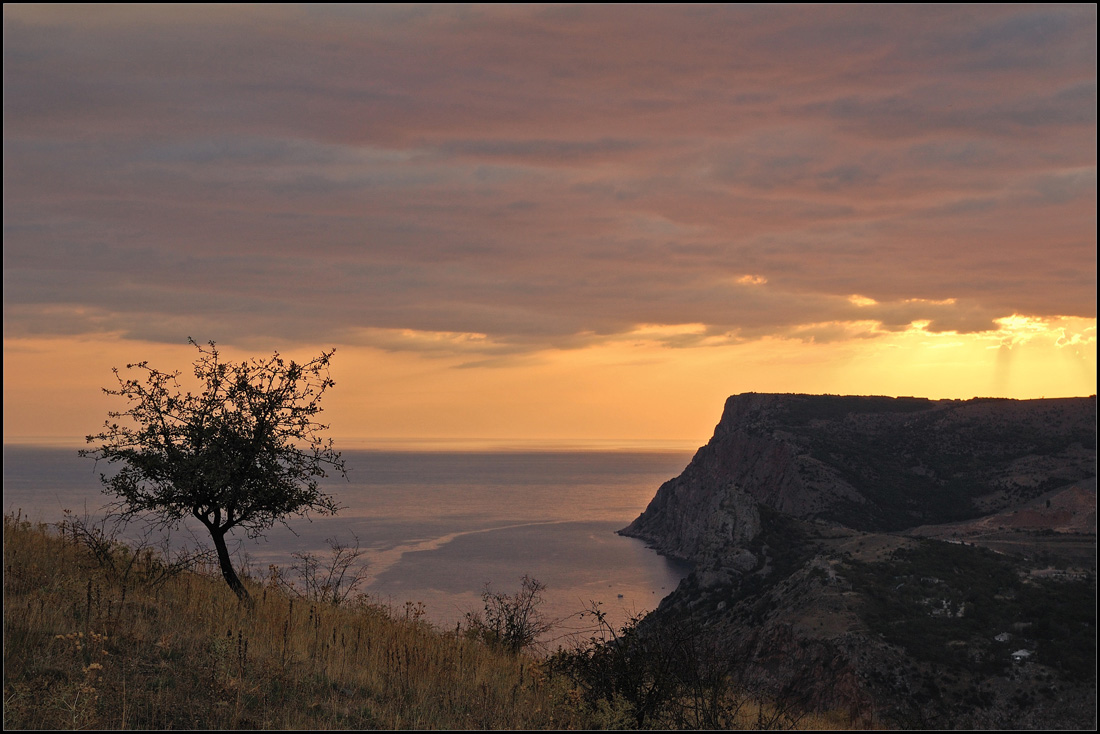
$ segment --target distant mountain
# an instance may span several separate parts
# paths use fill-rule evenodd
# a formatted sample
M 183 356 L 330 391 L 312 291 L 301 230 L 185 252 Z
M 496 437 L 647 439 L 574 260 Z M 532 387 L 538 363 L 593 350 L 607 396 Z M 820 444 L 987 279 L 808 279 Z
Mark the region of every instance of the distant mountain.
M 865 723 L 920 727 L 1095 726 L 1096 397 L 1023 401 L 980 398 L 964 401 L 880 397 L 744 394 L 729 398 L 714 434 L 680 476 L 665 482 L 644 512 L 620 533 L 642 539 L 661 552 L 694 563 L 696 570 L 646 621 L 651 630 L 692 619 L 711 641 L 722 643 L 741 674 L 766 682 L 779 694 L 797 691 L 806 706 L 847 710 Z

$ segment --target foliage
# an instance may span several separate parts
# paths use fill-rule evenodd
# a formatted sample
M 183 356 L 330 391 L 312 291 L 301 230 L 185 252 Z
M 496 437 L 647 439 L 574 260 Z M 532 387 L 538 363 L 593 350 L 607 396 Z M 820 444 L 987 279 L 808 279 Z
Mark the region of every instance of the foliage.
M 675 693 L 675 678 L 668 650 L 657 637 L 640 634 L 639 627 L 640 617 L 632 617 L 617 632 L 607 620 L 606 614 L 594 603 L 583 613 L 594 618 L 597 624 L 597 634 L 572 650 L 559 650 L 549 661 L 550 670 L 566 675 L 582 692 L 589 706 L 618 709 L 633 728 L 643 728 L 646 722 L 668 705 Z
M 542 635 L 550 630 L 552 626 L 539 610 L 545 585 L 525 574 L 521 580 L 521 588 L 513 595 L 493 592 L 488 583 L 482 595 L 485 613 L 471 612 L 466 614 L 467 633 L 492 645 L 514 653 L 530 646 Z
M 199 520 L 212 537 L 225 581 L 242 600 L 249 595 L 234 571 L 225 542 L 226 534 L 238 528 L 254 538 L 287 517 L 312 511 L 331 514 L 339 509 L 334 499 L 320 490 L 318 482 L 330 469 L 344 474 L 343 459 L 321 435 L 327 427 L 314 420 L 321 411 L 320 399 L 334 383 L 327 373 L 333 351 L 327 351 L 305 365 L 283 359 L 277 352 L 268 358 L 253 358 L 238 364 L 222 360 L 213 342 L 204 347 L 191 340 L 200 353 L 194 364 L 194 374 L 201 388 L 198 393 L 184 392 L 178 383 L 179 372 L 163 372 L 143 362 L 126 365 L 141 377 L 123 377 L 116 367 L 117 389 L 104 388 L 104 392 L 127 400 L 128 410 L 110 412 L 102 432 L 86 438 L 97 447 L 80 451 L 81 455 L 122 465 L 114 475 L 100 474 L 106 492 L 118 498 L 116 513 L 124 518 L 151 513 L 163 524 L 173 528 L 188 515 Z
M 847 560 L 846 576 L 867 601 L 862 615 L 870 628 L 892 643 L 905 648 L 914 659 L 950 668 L 996 674 L 1012 667 L 1011 653 L 1022 646 L 1036 652 L 1038 659 L 1061 673 L 1068 681 L 1095 678 L 1095 576 L 1073 580 L 1021 580 L 1019 561 L 982 548 L 936 541 L 923 541 L 913 548 L 897 550 L 887 562 L 869 563 Z M 1012 631 L 1012 645 L 995 642 L 995 634 Z
M 1029 634 L 1036 640 L 1038 658 L 1040 662 L 1058 671 L 1067 680 L 1096 681 L 1096 590 L 1095 577 L 1088 579 L 1067 580 L 1055 579 L 1036 581 L 1023 585 L 1018 596 L 1022 617 L 1030 623 Z
M 842 420 L 854 413 L 911 413 L 927 411 L 933 404 L 926 398 L 904 397 L 825 395 L 789 395 L 784 403 L 784 419 L 787 424 L 796 426 L 807 425 L 814 421 L 826 420 L 831 421 Z
M 899 530 L 927 524 L 939 524 L 974 518 L 985 514 L 973 500 L 997 492 L 1019 504 L 1075 480 L 1085 479 L 1095 472 L 1094 464 L 1071 447 L 1076 443 L 1085 448 L 1096 445 L 1095 400 L 1037 401 L 1029 406 L 1006 400 L 982 398 L 964 402 L 934 402 L 919 398 L 787 395 L 774 413 L 768 416 L 768 432 L 795 446 L 795 454 L 811 456 L 861 495 L 857 500 L 833 502 L 818 516 L 866 531 Z M 1009 467 L 1038 462 L 1049 467 L 1028 483 L 1017 483 Z M 984 408 L 982 403 L 1004 403 Z M 1051 474 L 1051 466 L 1063 467 Z
M 153 543 L 154 529 L 147 526 L 139 539 L 126 543 L 119 538 L 120 523 L 107 518 L 93 519 L 86 512 L 82 517 L 65 509 L 65 517 L 58 525 L 59 532 L 73 543 L 84 546 L 108 576 L 124 586 L 131 583 L 142 583 L 156 587 L 185 571 L 205 566 L 214 559 L 211 550 L 195 547 L 174 547 L 170 535 L 161 536 L 158 544 Z
M 271 581 L 296 596 L 334 606 L 347 603 L 352 599 L 367 575 L 365 565 L 357 563 L 362 554 L 358 537 L 354 536 L 354 545 L 349 545 L 336 539 L 327 539 L 331 551 L 327 558 L 308 552 L 296 552 L 291 555 L 296 561 L 290 566 L 297 576 L 297 582 L 286 578 L 277 566 L 271 566 Z
M 680 625 L 647 626 L 641 616 L 634 616 L 616 631 L 596 602 L 582 613 L 596 620 L 596 633 L 570 649 L 559 649 L 546 663 L 551 673 L 564 676 L 574 685 L 591 711 L 601 713 L 610 728 L 722 729 L 786 729 L 799 727 L 805 714 L 791 695 L 766 698 L 737 671 L 737 661 L 718 643 L 698 629 L 690 616 Z

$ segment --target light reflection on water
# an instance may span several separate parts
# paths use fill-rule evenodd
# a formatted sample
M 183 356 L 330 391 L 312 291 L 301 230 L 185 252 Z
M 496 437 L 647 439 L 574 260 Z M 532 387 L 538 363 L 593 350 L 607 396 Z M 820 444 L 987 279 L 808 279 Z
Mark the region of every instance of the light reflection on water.
M 367 564 L 367 594 L 400 608 L 407 601 L 424 602 L 429 620 L 449 628 L 467 612 L 481 607 L 480 594 L 488 582 L 495 591 L 513 593 L 526 573 L 546 584 L 544 611 L 555 620 L 574 615 L 594 600 L 602 603 L 616 625 L 632 613 L 648 611 L 676 586 L 686 569 L 657 555 L 638 541 L 614 534 L 641 513 L 662 482 L 679 473 L 691 457 L 687 452 L 610 451 L 606 452 L 394 452 L 344 451 L 350 479 L 329 479 L 324 485 L 345 507 L 338 516 L 291 520 L 292 531 L 277 525 L 262 540 L 242 542 L 240 551 L 255 572 L 265 572 L 269 565 L 290 566 L 293 552 L 327 554 L 329 537 L 351 544 L 357 536 Z M 100 491 L 94 463 L 66 449 L 4 446 L 4 510 L 20 509 L 33 520 L 52 522 L 61 519 L 63 509 L 96 511 L 107 499 Z

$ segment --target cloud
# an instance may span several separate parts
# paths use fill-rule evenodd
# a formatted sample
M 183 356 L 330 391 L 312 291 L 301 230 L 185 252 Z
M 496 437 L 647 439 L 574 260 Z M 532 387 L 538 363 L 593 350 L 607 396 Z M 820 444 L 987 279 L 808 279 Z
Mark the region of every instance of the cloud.
M 983 332 L 1008 315 L 1095 317 L 1095 7 L 747 6 L 541 7 L 228 7 L 200 15 L 141 7 L 59 12 L 44 6 L 4 6 L 5 334 L 27 335 L 106 331 L 172 343 L 185 337 L 365 343 L 389 350 L 455 355 L 474 363 L 636 337 L 643 324 L 675 327 L 657 340 L 669 348 L 701 347 L 774 336 L 822 341 L 886 333 L 926 320 L 930 331 Z

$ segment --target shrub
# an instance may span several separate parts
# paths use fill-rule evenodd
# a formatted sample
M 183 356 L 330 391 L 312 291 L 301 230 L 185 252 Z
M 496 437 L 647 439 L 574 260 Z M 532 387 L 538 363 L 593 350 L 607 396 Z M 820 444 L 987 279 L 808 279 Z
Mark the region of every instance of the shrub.
M 493 592 L 488 583 L 483 593 L 484 612 L 471 612 L 466 614 L 467 634 L 491 645 L 515 653 L 535 643 L 539 636 L 549 631 L 552 627 L 539 610 L 543 600 L 542 593 L 546 586 L 528 575 L 524 575 L 521 580 L 521 588 L 513 595 Z

